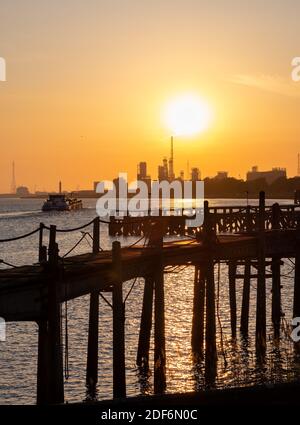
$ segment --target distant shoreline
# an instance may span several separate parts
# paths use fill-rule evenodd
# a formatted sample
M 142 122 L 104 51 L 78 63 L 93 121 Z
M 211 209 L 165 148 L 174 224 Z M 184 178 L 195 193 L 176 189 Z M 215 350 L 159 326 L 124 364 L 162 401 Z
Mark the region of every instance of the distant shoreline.
M 246 196 L 241 196 L 241 194 L 233 195 L 235 194 L 225 194 L 221 195 L 211 194 L 207 194 L 204 199 L 235 199 L 246 200 Z M 46 199 L 49 195 L 31 195 L 19 197 L 15 195 L 11 194 L 0 194 L 0 199 Z M 272 193 L 270 194 L 266 193 L 266 199 L 282 199 L 289 200 L 287 199 L 294 200 L 294 196 L 288 195 L 277 195 Z M 78 198 L 83 199 L 98 199 L 100 196 L 90 195 L 81 195 L 73 192 L 72 195 Z M 258 200 L 259 198 L 258 193 L 256 196 L 253 194 L 249 194 L 248 200 Z M 66 195 L 71 195 L 71 193 L 70 193 Z

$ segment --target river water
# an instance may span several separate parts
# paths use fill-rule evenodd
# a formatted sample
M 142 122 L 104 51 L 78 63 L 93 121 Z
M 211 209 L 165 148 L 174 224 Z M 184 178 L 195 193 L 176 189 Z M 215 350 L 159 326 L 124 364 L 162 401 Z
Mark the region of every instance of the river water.
M 218 371 L 215 385 L 219 388 L 248 385 L 264 382 L 283 382 L 294 379 L 299 375 L 299 363 L 294 354 L 293 346 L 287 327 L 291 320 L 293 295 L 293 264 L 285 258 L 282 270 L 282 309 L 285 314 L 282 336 L 279 342 L 273 342 L 270 317 L 271 281 L 267 279 L 267 329 L 268 335 L 266 360 L 262 363 L 257 361 L 255 354 L 255 315 L 256 281 L 251 282 L 249 338 L 245 340 L 238 334 L 236 341 L 232 341 L 230 334 L 227 270 L 225 264 L 220 267 L 218 314 L 220 319 L 217 323 L 218 331 Z M 191 335 L 194 271 L 193 267 L 188 267 L 177 274 L 165 274 L 166 341 L 167 361 L 167 392 L 192 391 L 205 387 L 203 363 L 194 364 L 191 351 Z M 5 342 L 0 342 L 0 404 L 31 404 L 36 402 L 37 336 L 37 325 L 31 322 L 17 323 L 7 323 Z M 62 213 L 41 213 L 42 200 L 34 199 L 0 199 L 0 239 L 9 238 L 30 232 L 42 222 L 48 225 L 56 224 L 58 228 L 72 228 L 86 223 L 95 217 L 95 200 L 91 199 L 84 200 L 84 207 L 81 211 Z M 85 377 L 89 297 L 83 297 L 69 302 L 67 315 L 68 331 L 69 377 L 65 381 L 65 397 L 68 402 L 80 401 L 86 399 Z M 139 279 L 136 283 L 126 303 L 126 365 L 127 395 L 135 395 L 153 392 L 153 374 L 146 381 L 140 377 L 135 363 L 143 292 L 143 280 Z M 107 399 L 112 397 L 112 313 L 110 307 L 100 298 L 99 343 L 99 375 L 97 391 L 97 399 Z M 31 264 L 37 261 L 38 239 L 37 235 L 15 242 L 0 244 L 0 259 L 15 265 Z M 62 256 L 82 237 L 80 232 L 57 234 Z M 108 236 L 107 227 L 104 223 L 101 227 L 101 248 L 109 249 L 114 238 Z M 244 205 L 246 200 L 209 200 L 210 205 Z M 90 242 L 87 238 L 75 249 L 74 253 L 81 253 L 91 251 Z M 242 280 L 237 280 L 237 303 L 239 316 L 241 306 Z M 133 242 L 136 238 L 120 238 L 122 245 L 127 245 Z M 124 294 L 130 289 L 131 281 L 124 284 Z M 153 365 L 153 346 L 151 346 L 150 361 Z M 220 324 L 223 332 L 223 344 L 220 339 Z M 280 204 L 293 202 L 286 200 L 280 200 Z M 251 206 L 257 204 L 256 200 L 250 201 Z M 218 274 L 216 269 L 216 287 L 218 282 Z M 269 200 L 270 205 L 277 200 Z M 0 268 L 6 267 L 0 263 Z

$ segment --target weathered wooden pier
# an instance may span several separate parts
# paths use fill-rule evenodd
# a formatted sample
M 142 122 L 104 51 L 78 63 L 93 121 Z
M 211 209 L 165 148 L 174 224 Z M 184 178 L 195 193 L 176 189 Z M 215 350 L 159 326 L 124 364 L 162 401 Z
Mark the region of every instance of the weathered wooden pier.
M 159 395 L 166 390 L 166 372 L 164 270 L 171 267 L 191 265 L 195 267 L 193 313 L 191 337 L 192 350 L 196 358 L 205 359 L 206 379 L 208 383 L 214 381 L 217 367 L 216 322 L 215 265 L 220 261 L 228 263 L 230 312 L 232 338 L 237 337 L 238 317 L 236 298 L 236 279 L 243 279 L 243 292 L 240 319 L 240 331 L 246 336 L 248 332 L 249 314 L 250 282 L 256 280 L 256 351 L 258 356 L 264 356 L 266 348 L 266 279 L 272 279 L 272 320 L 275 338 L 280 337 L 281 305 L 281 267 L 283 258 L 295 258 L 293 316 L 300 316 L 300 205 L 277 205 L 266 207 L 264 193 L 260 192 L 259 206 L 225 207 L 210 207 L 205 201 L 204 210 L 204 225 L 196 229 L 186 229 L 183 217 L 127 218 L 123 221 L 112 218 L 108 224 L 110 234 L 143 236 L 144 240 L 122 249 L 118 241 L 113 241 L 111 250 L 103 251 L 100 247 L 100 217 L 83 226 L 73 229 L 57 229 L 55 225 L 48 227 L 41 223 L 40 227 L 26 235 L 10 239 L 0 240 L 3 244 L 36 234 L 39 238 L 38 264 L 0 270 L 0 316 L 7 321 L 35 321 L 39 327 L 37 385 L 37 403 L 64 403 L 64 391 L 62 337 L 61 327 L 62 321 L 61 306 L 64 302 L 90 293 L 89 325 L 86 382 L 91 391 L 96 388 L 98 377 L 98 350 L 99 296 L 104 297 L 105 292 L 112 292 L 113 328 L 113 398 L 126 398 L 125 347 L 125 302 L 122 287 L 124 282 L 138 278 L 144 278 L 144 290 L 137 356 L 137 366 L 146 371 L 149 367 L 149 353 L 152 324 L 152 313 L 154 309 L 154 392 Z M 78 231 L 93 225 L 93 248 L 91 253 L 61 257 L 56 237 L 58 232 Z M 164 235 L 181 235 L 174 241 L 164 241 Z M 49 246 L 44 246 L 44 233 L 49 231 Z M 271 273 L 266 272 L 267 265 L 271 265 Z M 238 273 L 242 266 L 244 271 Z

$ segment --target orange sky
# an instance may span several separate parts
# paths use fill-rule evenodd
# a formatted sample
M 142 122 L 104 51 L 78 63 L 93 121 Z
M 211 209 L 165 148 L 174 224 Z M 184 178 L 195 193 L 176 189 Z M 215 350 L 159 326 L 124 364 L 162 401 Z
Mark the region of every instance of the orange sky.
M 0 54 L 7 61 L 7 82 L 0 84 L 0 127 L 1 131 L 0 192 L 8 192 L 10 188 L 12 160 L 16 163 L 17 183 L 29 186 L 30 190 L 56 189 L 58 180 L 62 179 L 65 189 L 91 188 L 94 180 L 113 178 L 120 171 L 128 171 L 131 179 L 135 176 L 137 161 L 146 160 L 153 178 L 157 173 L 157 165 L 169 152 L 169 134 L 162 121 L 162 110 L 167 101 L 182 92 L 193 92 L 205 99 L 214 110 L 214 123 L 206 132 L 189 139 L 181 137 L 175 139 L 175 171 L 186 170 L 186 163 L 200 168 L 203 176 L 213 176 L 219 170 L 228 170 L 231 175 L 244 178 L 247 171 L 253 164 L 265 169 L 275 166 L 287 167 L 290 177 L 297 173 L 297 154 L 300 150 L 300 83 L 291 82 L 291 61 L 294 56 L 300 56 L 297 31 L 300 6 L 297 1 L 252 1 L 215 0 L 208 2 L 196 0 L 171 0 L 144 2 L 136 0 L 85 1 L 69 0 L 46 2 L 10 0 L 1 5 Z

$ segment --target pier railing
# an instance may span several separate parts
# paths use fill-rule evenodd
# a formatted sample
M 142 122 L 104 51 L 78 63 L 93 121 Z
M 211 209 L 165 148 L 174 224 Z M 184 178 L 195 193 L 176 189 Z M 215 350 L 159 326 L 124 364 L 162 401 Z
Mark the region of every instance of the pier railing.
M 201 233 L 204 227 L 207 214 L 209 213 L 212 229 L 215 234 L 228 233 L 245 233 L 258 232 L 260 228 L 260 222 L 262 219 L 264 230 L 271 230 L 274 214 L 278 214 L 278 223 L 280 230 L 300 228 L 300 205 L 283 205 L 275 204 L 271 206 L 265 206 L 264 200 L 261 206 L 220 206 L 208 207 L 204 215 L 204 222 L 202 226 L 196 227 L 187 227 L 186 222 L 187 219 L 192 220 L 196 216 L 186 216 L 183 211 L 174 210 L 174 214 L 164 215 L 162 211 L 158 217 L 148 216 L 137 217 L 125 216 L 122 218 L 110 217 L 109 226 L 109 236 L 140 236 L 147 233 L 153 221 L 158 220 L 162 223 L 164 234 L 168 236 L 177 235 L 181 236 L 188 235 L 195 235 Z
M 216 235 L 226 233 L 232 234 L 237 233 L 243 233 L 247 234 L 256 233 L 262 230 L 269 230 L 274 229 L 274 219 L 276 222 L 276 228 L 280 230 L 295 229 L 300 229 L 300 204 L 280 205 L 277 203 L 271 206 L 265 206 L 265 200 L 264 193 L 261 191 L 259 205 L 255 206 L 211 206 L 205 201 L 206 206 L 203 211 L 204 219 L 203 225 L 198 227 L 186 227 L 186 219 L 192 220 L 195 216 L 188 217 L 184 214 L 184 210 L 175 209 L 173 214 L 164 215 L 162 210 L 157 217 L 149 215 L 141 216 L 125 216 L 121 218 L 110 216 L 108 220 L 104 220 L 96 217 L 87 223 L 77 227 L 73 228 L 60 229 L 55 226 L 48 226 L 43 223 L 37 228 L 25 234 L 10 238 L 0 239 L 0 244 L 17 241 L 39 233 L 39 245 L 38 262 L 45 263 L 49 254 L 49 249 L 44 245 L 43 240 L 45 232 L 54 233 L 56 239 L 56 233 L 64 233 L 77 232 L 81 231 L 82 235 L 79 241 L 68 251 L 67 256 L 77 247 L 87 235 L 92 242 L 92 252 L 97 253 L 100 249 L 100 224 L 108 225 L 108 232 L 110 236 L 139 237 L 144 237 L 152 232 L 154 222 L 159 222 L 161 231 L 164 236 L 189 236 L 193 235 L 199 237 L 204 233 L 206 224 L 209 219 L 209 225 L 212 232 Z M 92 232 L 84 231 L 91 225 L 93 228 Z M 8 265 L 4 260 L 0 260 L 4 264 Z

